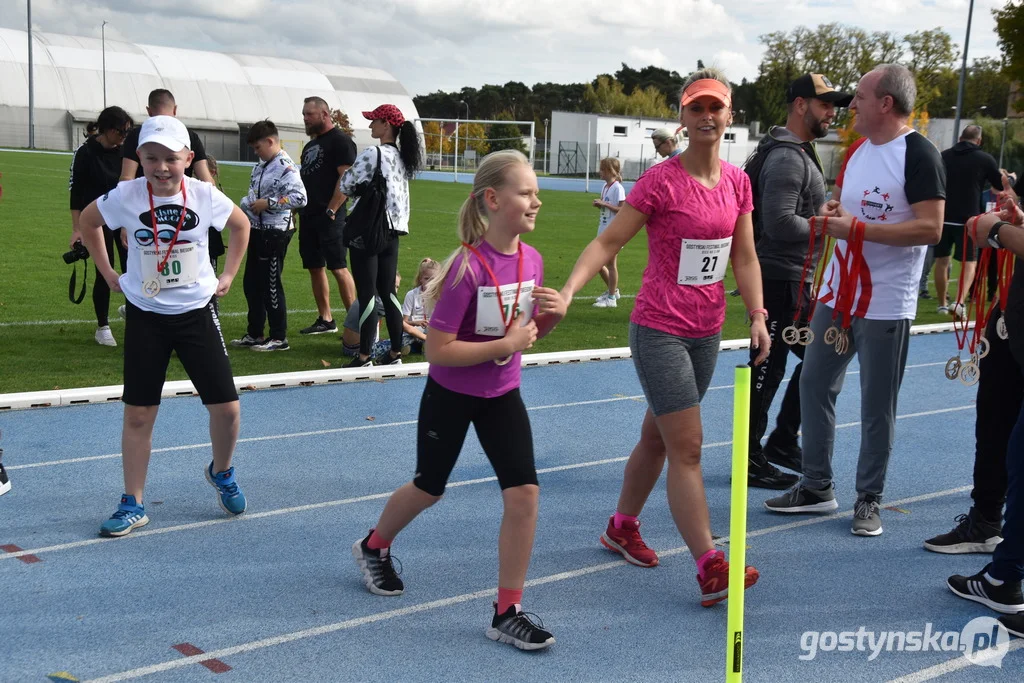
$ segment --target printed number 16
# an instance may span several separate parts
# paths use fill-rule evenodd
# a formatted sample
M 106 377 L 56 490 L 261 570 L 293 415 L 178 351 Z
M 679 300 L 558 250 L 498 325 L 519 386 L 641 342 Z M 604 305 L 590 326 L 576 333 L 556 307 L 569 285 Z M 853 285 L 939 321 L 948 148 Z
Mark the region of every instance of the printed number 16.
M 718 256 L 708 257 L 706 256 L 702 258 L 703 264 L 701 271 L 702 273 L 712 272 L 716 269 L 717 265 Z

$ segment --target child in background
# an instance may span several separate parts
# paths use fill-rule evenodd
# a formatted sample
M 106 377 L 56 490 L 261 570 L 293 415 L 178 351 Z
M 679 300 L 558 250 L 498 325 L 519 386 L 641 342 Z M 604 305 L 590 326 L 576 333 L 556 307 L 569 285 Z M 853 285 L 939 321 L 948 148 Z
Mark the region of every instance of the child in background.
M 605 182 L 600 199 L 595 199 L 593 205 L 601 210 L 597 235 L 599 235 L 605 230 L 619 210 L 626 198 L 626 193 L 621 183 L 621 166 L 618 158 L 605 158 L 600 161 L 600 176 Z M 615 308 L 619 299 L 617 257 L 617 253 L 600 271 L 600 276 L 607 286 L 607 291 L 598 297 L 593 306 L 600 308 Z
M 471 423 L 498 479 L 504 504 L 498 551 L 498 595 L 487 637 L 526 650 L 544 649 L 554 643 L 553 635 L 528 617 L 520 605 L 532 548 L 538 511 L 539 492 L 529 418 L 520 393 L 521 353 L 554 328 L 564 315 L 566 305 L 557 291 L 543 286 L 543 261 L 538 251 L 520 241 L 520 235 L 533 232 L 540 205 L 536 177 L 525 155 L 508 149 L 487 155 L 476 172 L 472 191 L 460 210 L 458 234 L 462 243 L 428 285 L 424 297 L 432 311 L 425 346 L 430 371 L 419 409 L 415 477 L 391 495 L 374 530 L 353 544 L 352 551 L 368 589 L 377 595 L 402 595 L 405 586 L 393 568 L 390 546 L 400 531 L 441 498 Z M 461 551 L 454 546 L 447 550 L 456 558 Z
M 415 283 L 415 287 L 406 294 L 402 308 L 404 333 L 403 338 L 403 346 L 409 346 L 412 353 L 422 353 L 428 325 L 428 318 L 423 300 L 423 296 L 427 283 L 439 270 L 440 264 L 432 259 L 426 258 L 420 262 Z

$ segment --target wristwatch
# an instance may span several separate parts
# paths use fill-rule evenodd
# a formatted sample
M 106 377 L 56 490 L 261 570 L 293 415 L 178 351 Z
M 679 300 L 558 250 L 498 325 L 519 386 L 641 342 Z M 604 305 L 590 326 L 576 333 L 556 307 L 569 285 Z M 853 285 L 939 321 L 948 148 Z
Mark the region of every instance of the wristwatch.
M 992 247 L 998 249 L 1003 247 L 999 239 L 998 233 L 1003 225 L 1008 225 L 1009 223 L 1005 221 L 999 221 L 994 224 L 990 230 L 987 238 L 988 244 Z
M 336 217 L 336 211 L 329 208 L 326 211 L 327 214 L 333 221 Z

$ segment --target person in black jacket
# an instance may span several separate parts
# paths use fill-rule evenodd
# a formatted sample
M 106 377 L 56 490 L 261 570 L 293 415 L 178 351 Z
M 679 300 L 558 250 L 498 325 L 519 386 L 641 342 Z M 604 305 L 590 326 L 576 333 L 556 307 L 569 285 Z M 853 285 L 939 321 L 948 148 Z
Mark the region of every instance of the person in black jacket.
M 121 146 L 133 126 L 133 120 L 125 110 L 116 106 L 105 108 L 100 114 L 96 123 L 97 133 L 85 141 L 74 154 L 69 181 L 71 218 L 73 229 L 70 244 L 73 248 L 76 242 L 81 243 L 82 237 L 79 228 L 80 212 L 91 203 L 117 186 L 121 170 Z M 105 346 L 117 346 L 109 326 L 110 289 L 97 270 L 92 297 L 97 320 L 96 342 Z M 126 269 L 127 251 L 112 230 L 104 229 L 103 233 L 109 259 L 113 262 L 113 252 L 116 244 L 123 273 Z
M 984 210 L 980 199 L 986 182 L 998 191 L 1003 187 L 1002 175 L 994 158 L 980 148 L 982 141 L 982 128 L 976 125 L 968 125 L 964 129 L 957 144 L 941 153 L 947 177 L 947 196 L 942 237 L 934 249 L 934 275 L 939 302 L 938 313 L 950 313 L 955 317 L 962 319 L 966 316 L 963 299 L 973 282 L 976 265 L 976 247 L 969 239 L 965 249 L 963 234 L 966 220 Z M 948 306 L 948 271 L 951 255 L 958 260 L 962 260 L 961 291 L 952 306 Z

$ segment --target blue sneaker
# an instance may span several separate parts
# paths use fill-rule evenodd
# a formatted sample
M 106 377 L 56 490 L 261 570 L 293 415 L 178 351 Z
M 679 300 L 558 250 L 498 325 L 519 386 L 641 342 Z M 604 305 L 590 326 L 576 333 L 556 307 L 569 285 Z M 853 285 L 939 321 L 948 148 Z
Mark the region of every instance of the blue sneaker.
M 206 479 L 216 488 L 219 494 L 219 503 L 223 510 L 232 515 L 241 515 L 246 509 L 246 498 L 238 486 L 234 474 L 233 466 L 226 471 L 214 474 L 212 470 L 213 462 L 205 470 Z
M 100 535 L 108 537 L 120 537 L 126 535 L 136 528 L 144 526 L 150 522 L 144 511 L 144 506 L 136 504 L 135 496 L 124 494 L 114 514 L 101 525 Z

